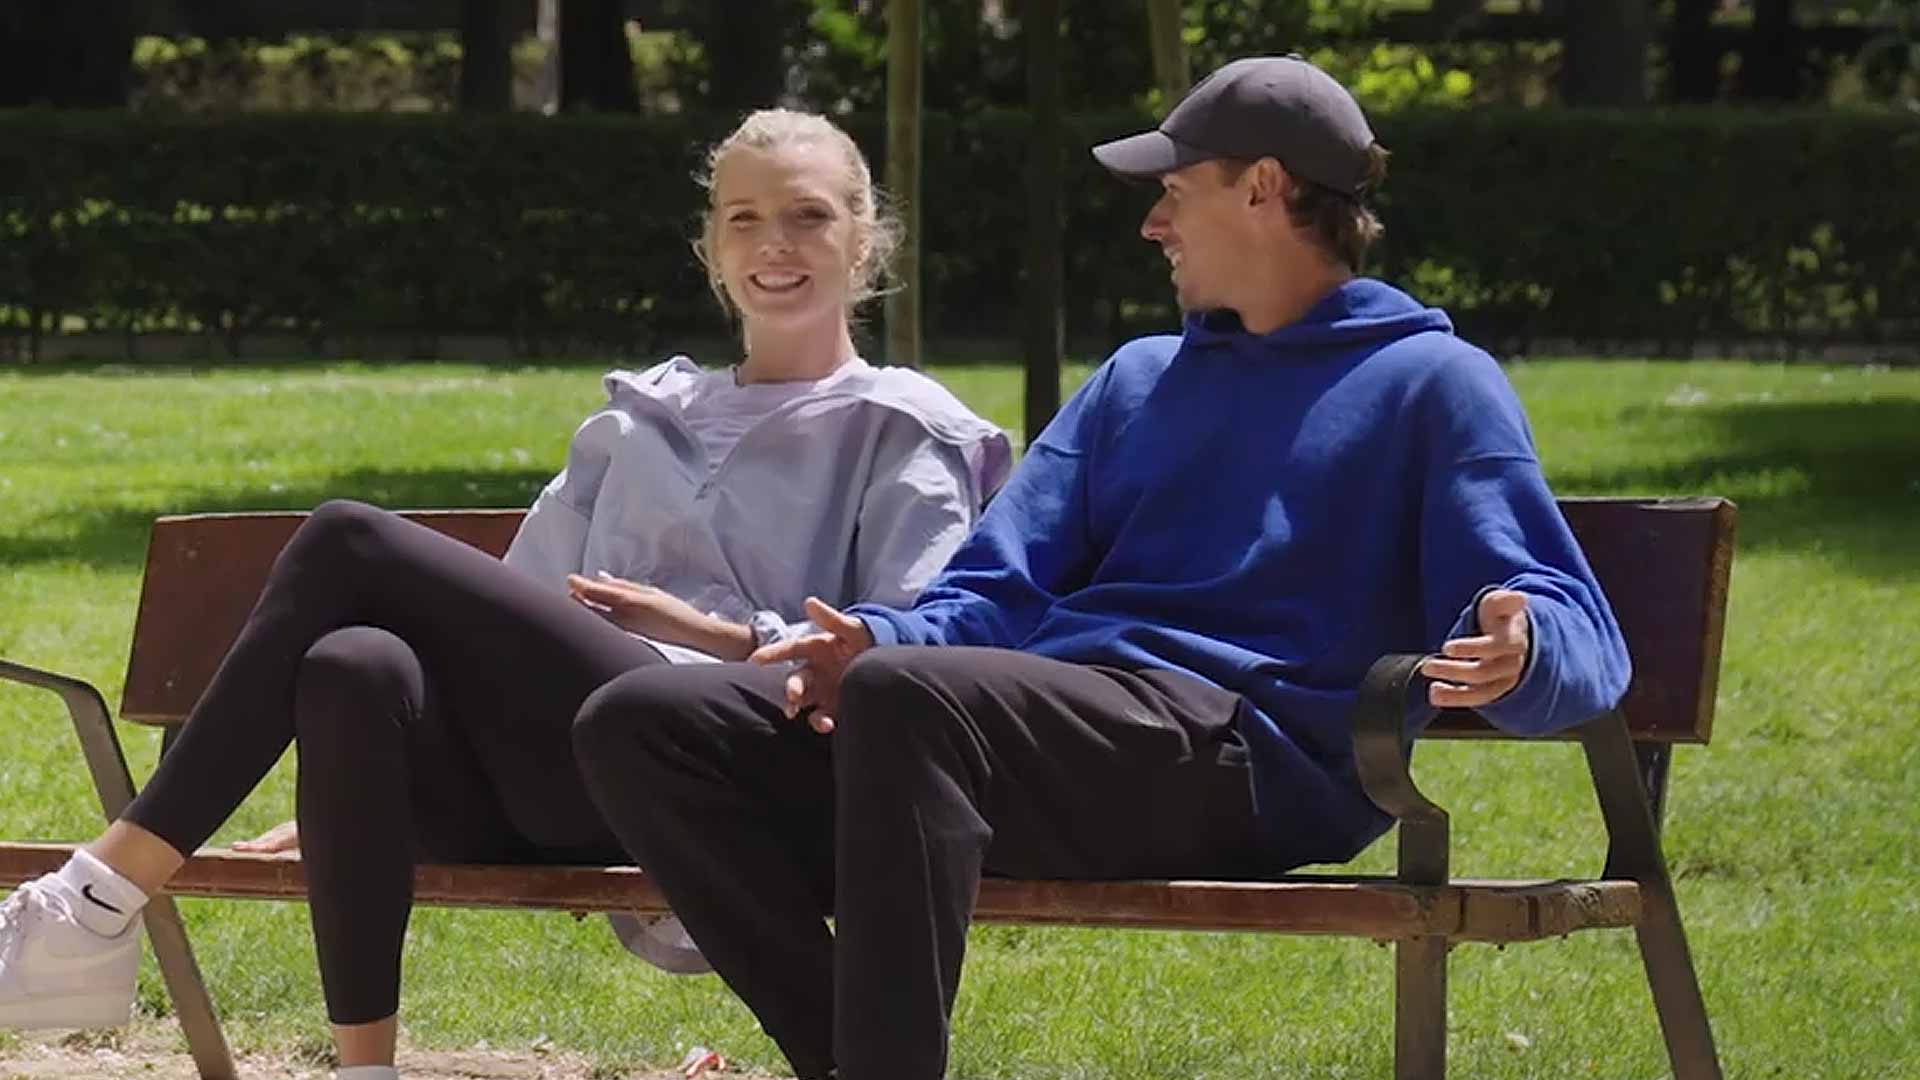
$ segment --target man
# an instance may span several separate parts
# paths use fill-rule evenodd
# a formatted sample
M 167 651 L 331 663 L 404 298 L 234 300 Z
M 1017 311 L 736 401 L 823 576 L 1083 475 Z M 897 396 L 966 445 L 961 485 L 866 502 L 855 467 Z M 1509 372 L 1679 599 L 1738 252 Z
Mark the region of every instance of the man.
M 1572 725 L 1614 704 L 1629 680 L 1627 654 L 1610 611 L 1542 479 L 1521 408 L 1495 363 L 1453 335 L 1445 315 L 1354 272 L 1380 227 L 1361 199 L 1383 174 L 1384 157 L 1351 95 L 1309 63 L 1293 57 L 1237 60 L 1200 82 L 1158 129 L 1094 149 L 1109 170 L 1163 187 L 1140 231 L 1165 253 L 1185 318 L 1183 335 L 1129 342 L 1093 375 L 1037 440 L 966 544 L 910 609 L 809 607 L 821 633 L 761 650 L 756 660 L 800 662 L 789 674 L 737 666 L 633 675 L 600 690 L 576 726 L 604 810 L 710 957 L 806 1078 L 929 1080 L 941 1076 L 974 892 L 982 873 L 1054 878 L 1249 877 L 1351 858 L 1389 825 L 1356 782 L 1347 717 L 1364 671 L 1383 652 L 1429 652 L 1430 704 L 1479 708 L 1495 724 L 1528 732 Z

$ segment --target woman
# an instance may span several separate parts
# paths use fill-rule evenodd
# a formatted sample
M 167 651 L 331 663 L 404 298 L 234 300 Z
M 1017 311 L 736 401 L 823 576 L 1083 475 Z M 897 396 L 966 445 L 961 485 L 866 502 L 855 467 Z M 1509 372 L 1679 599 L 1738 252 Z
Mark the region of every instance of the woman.
M 565 470 L 540 494 L 503 562 L 378 509 L 340 501 L 319 507 L 279 556 L 252 616 L 151 781 L 122 817 L 57 872 L 22 887 L 0 909 L 0 1027 L 98 1026 L 126 1021 L 139 954 L 133 916 L 256 785 L 291 741 L 300 745 L 297 811 L 322 979 L 344 1080 L 392 1079 L 400 959 L 415 861 L 627 862 L 581 781 L 570 727 L 588 694 L 621 673 L 653 664 L 744 658 L 756 646 L 805 631 L 797 617 L 808 594 L 902 604 L 944 563 L 1011 462 L 1006 438 L 930 381 L 908 371 L 868 367 L 852 347 L 849 317 L 880 281 L 894 232 L 879 212 L 867 165 L 850 138 L 823 118 L 776 109 L 752 115 L 709 155 L 708 204 L 697 248 L 717 297 L 741 321 L 745 354 L 733 368 L 705 373 L 681 356 L 643 373 L 607 376 L 608 403 L 574 435 Z

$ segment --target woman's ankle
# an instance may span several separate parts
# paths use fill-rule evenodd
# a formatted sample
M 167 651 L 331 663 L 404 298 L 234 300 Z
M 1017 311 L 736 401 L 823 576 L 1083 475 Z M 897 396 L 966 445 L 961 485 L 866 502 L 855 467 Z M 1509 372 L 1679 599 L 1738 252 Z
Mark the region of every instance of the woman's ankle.
M 391 1015 L 371 1022 L 347 1024 L 334 1023 L 332 1033 L 340 1069 L 363 1067 L 392 1069 L 394 1063 L 397 1038 L 397 1016 Z M 392 1074 L 366 1073 L 367 1080 L 391 1080 Z
M 83 849 L 148 896 L 160 891 L 184 863 L 184 856 L 165 840 L 138 824 L 123 819 L 114 821 L 102 834 Z

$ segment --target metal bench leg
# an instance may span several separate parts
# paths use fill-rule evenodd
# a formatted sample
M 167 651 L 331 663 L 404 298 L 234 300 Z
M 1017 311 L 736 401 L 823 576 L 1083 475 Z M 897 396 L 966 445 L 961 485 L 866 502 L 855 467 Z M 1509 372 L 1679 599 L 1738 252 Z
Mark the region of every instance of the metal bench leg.
M 1447 1040 L 1447 964 L 1449 941 L 1443 936 L 1425 936 L 1397 941 L 1395 947 L 1395 1080 L 1440 1080 L 1445 1076 Z
M 1397 882 L 1412 886 L 1440 887 L 1450 881 L 1450 821 L 1446 811 L 1426 798 L 1414 783 L 1409 769 L 1410 743 L 1404 720 L 1410 688 L 1425 683 L 1418 677 L 1419 654 L 1383 656 L 1367 672 L 1353 719 L 1356 764 L 1368 798 L 1398 820 Z M 1447 963 L 1450 941 L 1443 935 L 1429 935 L 1400 940 L 1395 944 L 1395 1080 L 1442 1080 L 1446 1067 L 1447 1033 Z
M 1722 1073 L 1701 993 L 1671 886 L 1659 890 L 1642 883 L 1643 913 L 1635 932 L 1676 1080 L 1722 1080 Z
M 236 1080 L 237 1074 L 226 1040 L 193 953 L 182 920 L 171 896 L 160 895 L 152 898 L 143 912 L 146 929 L 191 1054 L 203 1080 Z
M 1610 713 L 1584 725 L 1581 736 L 1610 839 L 1605 877 L 1630 877 L 1640 884 L 1643 908 L 1635 931 L 1675 1080 L 1721 1080 L 1722 1073 L 1704 1003 L 1684 933 L 1670 876 L 1660 847 L 1654 813 L 1641 773 L 1641 763 L 1619 714 Z
M 194 1060 L 202 1080 L 235 1080 L 238 1074 L 173 899 L 161 894 L 150 900 L 143 914 L 148 936 Z M 133 798 L 135 788 L 103 698 L 93 686 L 83 681 L 0 660 L 0 678 L 46 689 L 60 695 L 70 714 L 86 761 L 108 821 L 116 820 Z

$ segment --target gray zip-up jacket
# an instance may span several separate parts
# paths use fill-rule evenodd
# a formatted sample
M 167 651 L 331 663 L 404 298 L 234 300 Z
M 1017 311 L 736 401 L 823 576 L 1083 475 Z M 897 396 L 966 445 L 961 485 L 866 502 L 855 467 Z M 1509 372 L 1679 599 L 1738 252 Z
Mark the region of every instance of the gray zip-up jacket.
M 660 588 L 707 612 L 751 627 L 760 644 L 809 632 L 801 602 L 811 594 L 839 607 L 862 601 L 905 606 L 946 562 L 1011 468 L 1011 446 L 1000 429 L 976 416 L 939 384 L 913 371 L 852 361 L 819 389 L 785 403 L 752 425 L 717 466 L 680 417 L 702 373 L 690 359 L 678 355 L 642 373 L 614 370 L 603 379 L 609 402 L 585 420 L 572 439 L 565 468 L 538 496 L 505 557 L 505 562 L 563 590 L 566 573 L 606 573 Z M 691 648 L 655 641 L 676 662 L 714 659 Z

